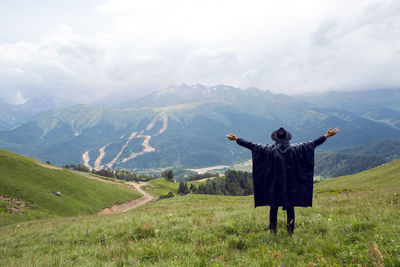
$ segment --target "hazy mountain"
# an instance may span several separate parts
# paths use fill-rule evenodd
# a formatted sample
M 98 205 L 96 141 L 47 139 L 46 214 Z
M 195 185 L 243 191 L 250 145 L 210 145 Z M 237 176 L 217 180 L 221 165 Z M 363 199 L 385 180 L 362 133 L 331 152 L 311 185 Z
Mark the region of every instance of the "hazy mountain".
M 317 153 L 316 162 L 315 174 L 327 177 L 334 177 L 353 174 L 375 167 L 387 162 L 400 158 L 400 141 L 394 140 L 384 140 L 365 145 L 341 150 L 340 152 L 323 152 Z
M 400 141 L 396 140 L 381 140 L 383 141 L 374 142 L 370 144 L 341 150 L 341 152 L 348 153 L 356 154 L 371 155 L 380 157 L 386 161 L 388 162 L 400 158 Z
M 323 108 L 330 107 L 334 107 L 337 109 L 346 110 L 365 118 L 379 122 L 385 123 L 400 130 L 400 89 L 380 89 L 378 90 L 374 90 L 350 92 L 328 92 L 320 94 L 306 95 L 297 96 L 298 98 L 312 103 L 314 106 Z
M 262 143 L 271 143 L 270 135 L 272 131 L 282 126 L 288 129 L 293 135 L 293 142 L 300 142 L 310 140 L 324 134 L 328 127 L 337 127 L 341 129 L 339 137 L 332 138 L 320 148 L 324 150 L 330 150 L 351 147 L 389 138 L 398 139 L 400 135 L 400 130 L 386 123 L 374 121 L 354 112 L 338 108 L 334 105 L 317 106 L 299 98 L 251 88 L 244 90 L 222 85 L 208 87 L 200 85 L 190 86 L 183 84 L 152 93 L 144 97 L 128 101 L 112 107 L 99 107 L 80 105 L 56 109 L 39 114 L 27 122 L 12 130 L 0 132 L 0 144 L 2 148 L 47 160 L 57 165 L 85 162 L 93 167 L 153 168 L 157 167 L 178 166 L 191 168 L 204 166 L 232 164 L 250 158 L 249 152 L 226 139 L 226 134 L 231 132 L 252 141 Z
M 0 130 L 8 130 L 18 125 L 27 121 L 37 114 L 42 112 L 61 107 L 65 107 L 71 104 L 70 102 L 56 98 L 48 97 L 43 97 L 39 98 L 34 98 L 29 100 L 22 104 L 11 104 L 4 100 L 5 99 L 0 98 Z

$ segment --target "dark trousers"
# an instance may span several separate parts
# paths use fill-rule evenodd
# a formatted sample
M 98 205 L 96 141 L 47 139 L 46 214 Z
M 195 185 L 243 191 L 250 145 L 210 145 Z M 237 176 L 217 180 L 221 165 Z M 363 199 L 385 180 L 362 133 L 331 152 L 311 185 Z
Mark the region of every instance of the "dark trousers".
M 290 235 L 291 234 L 292 234 L 294 230 L 295 216 L 294 207 L 287 207 L 287 229 Z M 278 207 L 272 206 L 271 205 L 270 212 L 270 224 L 269 228 L 271 232 L 276 233 L 277 217 L 278 211 Z

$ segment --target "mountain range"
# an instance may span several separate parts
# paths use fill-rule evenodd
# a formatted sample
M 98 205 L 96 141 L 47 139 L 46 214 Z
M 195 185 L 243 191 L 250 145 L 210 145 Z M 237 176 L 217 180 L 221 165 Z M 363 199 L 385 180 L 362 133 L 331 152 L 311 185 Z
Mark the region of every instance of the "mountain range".
M 0 131 L 9 130 L 27 121 L 39 113 L 57 108 L 69 106 L 71 102 L 62 99 L 50 97 L 40 97 L 29 99 L 25 103 L 21 104 L 12 104 L 0 97 Z
M 261 143 L 271 143 L 270 134 L 282 125 L 293 134 L 293 142 L 302 142 L 316 138 L 325 133 L 328 128 L 337 126 L 340 130 L 338 136 L 330 139 L 320 147 L 322 151 L 337 151 L 363 145 L 385 139 L 399 140 L 400 134 L 399 124 L 400 118 L 400 90 L 380 90 L 346 93 L 332 92 L 317 96 L 290 96 L 252 88 L 244 90 L 225 85 L 211 86 L 181 84 L 151 93 L 143 97 L 114 104 L 110 107 L 79 105 L 58 108 L 40 113 L 24 123 L 12 129 L 0 132 L 0 147 L 5 149 L 51 162 L 57 166 L 78 162 L 97 169 L 105 167 L 133 169 L 175 167 L 194 168 L 217 165 L 229 165 L 249 159 L 251 155 L 248 151 L 227 140 L 226 133 L 232 133 L 251 141 Z

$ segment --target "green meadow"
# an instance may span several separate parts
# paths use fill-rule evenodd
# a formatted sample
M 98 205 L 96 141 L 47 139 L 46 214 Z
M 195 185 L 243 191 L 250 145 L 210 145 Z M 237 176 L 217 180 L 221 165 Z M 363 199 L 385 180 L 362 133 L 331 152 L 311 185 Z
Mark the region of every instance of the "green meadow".
M 143 187 L 144 190 L 154 196 L 157 197 L 168 194 L 171 191 L 174 195 L 178 193 L 179 183 L 175 182 L 168 181 L 167 179 L 163 178 L 158 178 L 148 182 L 146 186 Z
M 275 236 L 267 232 L 269 207 L 254 208 L 252 196 L 242 197 L 199 195 L 193 194 L 166 199 L 148 204 L 122 214 L 103 216 L 96 215 L 60 218 L 27 222 L 0 227 L 0 266 L 46 266 L 51 265 L 74 266 L 382 266 L 400 266 L 400 161 L 397 160 L 368 171 L 315 184 L 313 204 L 313 208 L 296 208 L 296 229 L 291 238 L 285 230 L 286 214 L 279 209 L 278 232 Z
M 95 214 L 100 210 L 116 203 L 121 203 L 142 196 L 126 186 L 91 180 L 77 173 L 66 170 L 61 170 L 46 168 L 38 165 L 35 160 L 13 153 L 0 149 L 0 226 L 35 219 L 53 218 L 63 216 L 73 216 Z M 18 200 L 12 202 L 8 201 L 10 198 Z M 63 196 L 57 196 L 56 192 L 60 192 Z

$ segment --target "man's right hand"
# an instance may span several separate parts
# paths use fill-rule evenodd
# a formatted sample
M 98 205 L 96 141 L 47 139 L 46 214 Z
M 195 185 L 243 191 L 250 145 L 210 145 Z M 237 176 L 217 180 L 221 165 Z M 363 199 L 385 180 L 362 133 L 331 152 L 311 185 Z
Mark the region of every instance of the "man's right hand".
M 326 137 L 324 138 L 328 138 L 333 136 L 337 134 L 339 130 L 340 129 L 335 128 L 333 131 L 331 127 L 324 136 Z
M 229 134 L 228 136 L 227 134 L 227 138 L 230 140 L 234 141 L 238 140 L 238 137 L 237 136 L 233 134 Z

